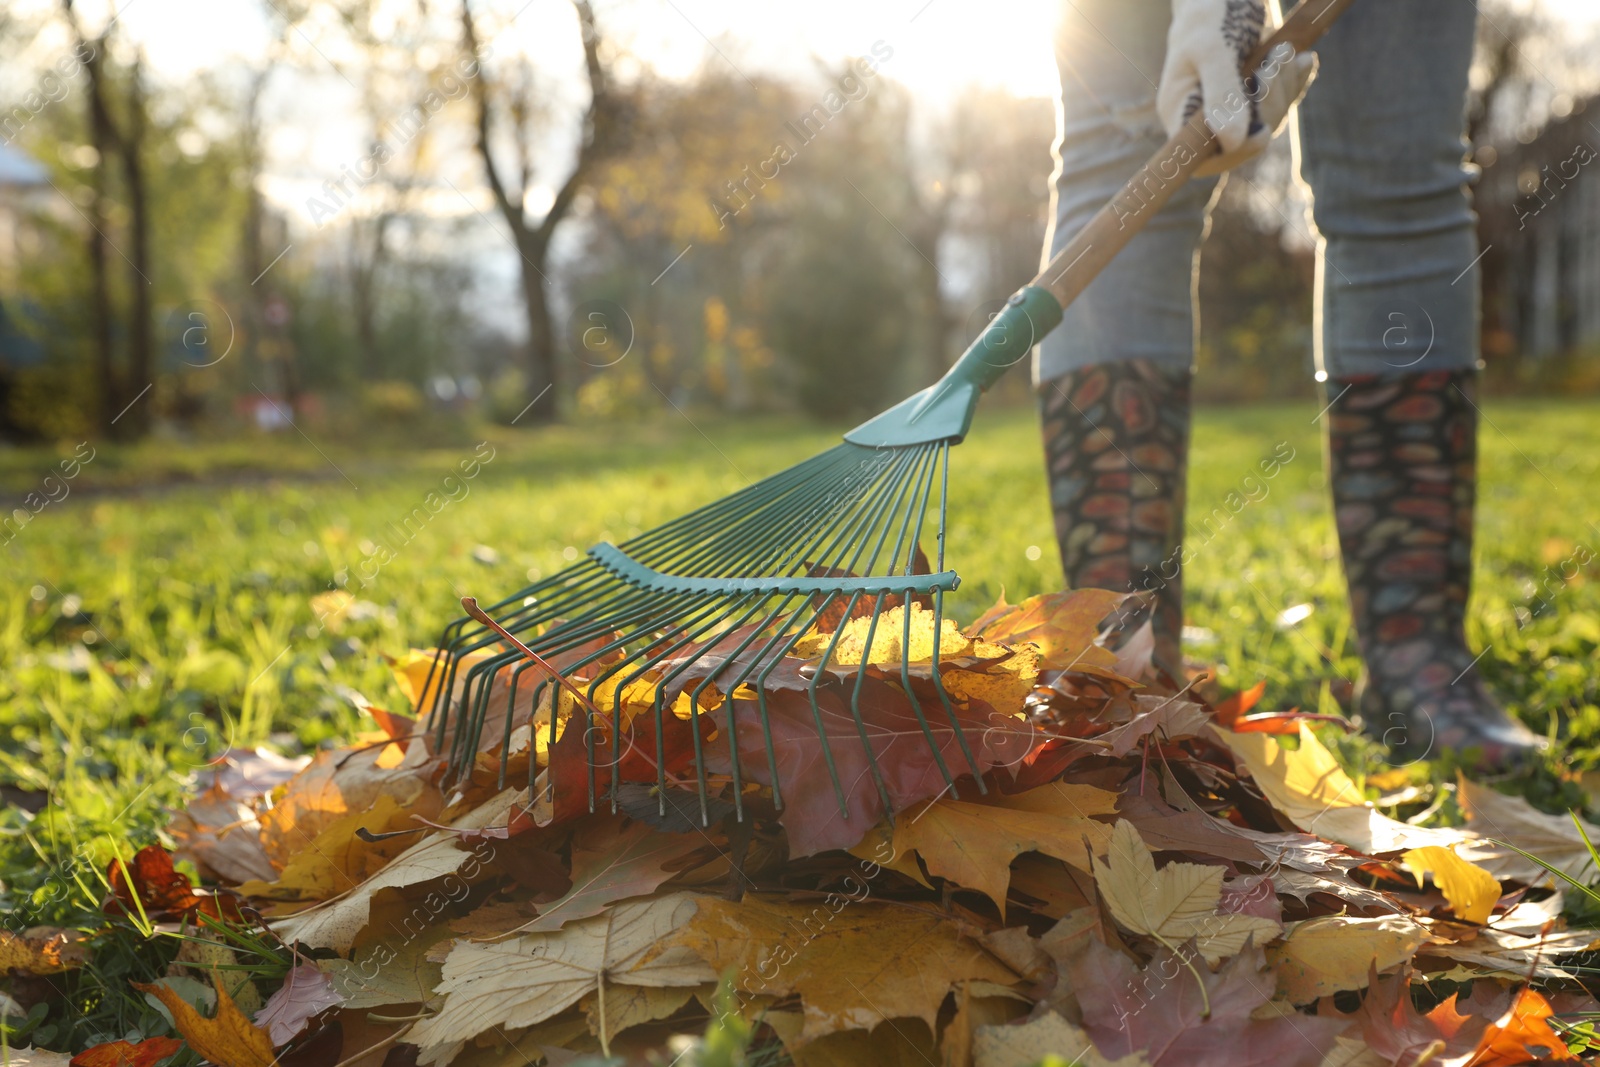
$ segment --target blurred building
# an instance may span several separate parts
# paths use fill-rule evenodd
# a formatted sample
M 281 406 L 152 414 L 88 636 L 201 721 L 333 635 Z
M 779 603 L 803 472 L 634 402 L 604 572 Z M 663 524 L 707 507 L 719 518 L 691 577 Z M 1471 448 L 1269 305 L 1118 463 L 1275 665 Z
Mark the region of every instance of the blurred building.
M 1600 115 L 1600 98 L 1594 98 L 1543 129 L 1535 139 L 1480 159 L 1485 168 L 1477 197 L 1485 255 L 1484 274 L 1488 353 L 1537 359 L 1584 350 L 1600 351 L 1600 132 L 1592 118 Z

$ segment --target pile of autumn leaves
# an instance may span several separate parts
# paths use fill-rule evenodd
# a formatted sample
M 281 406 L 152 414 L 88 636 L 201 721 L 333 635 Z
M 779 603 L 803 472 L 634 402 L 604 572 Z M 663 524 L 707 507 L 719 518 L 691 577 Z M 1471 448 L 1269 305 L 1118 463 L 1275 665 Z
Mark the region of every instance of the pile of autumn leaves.
M 1495 1065 L 1574 1058 L 1557 1017 L 1600 1010 L 1561 962 L 1600 937 L 1562 924 L 1560 891 L 1514 844 L 1584 882 L 1594 875 L 1579 827 L 1463 779 L 1456 788 L 1465 828 L 1427 829 L 1381 815 L 1338 766 L 1299 714 L 1250 714 L 1259 689 L 1214 705 L 1148 678 L 1147 633 L 1113 654 L 1094 640 L 1117 597 L 1087 590 L 996 607 L 964 633 L 915 605 L 891 610 L 868 648 L 864 620 L 845 620 L 832 670 L 851 679 L 866 659 L 865 738 L 849 714 L 848 687 L 823 685 L 821 707 L 838 778 L 829 771 L 803 686 L 809 646 L 768 685 L 776 767 L 769 766 L 754 692 L 705 690 L 692 710 L 680 678 L 667 733 L 655 742 L 652 683 L 629 687 L 622 706 L 642 727 L 614 738 L 568 698 L 536 708 L 499 699 L 468 782 L 448 782 L 426 725 L 372 708 L 383 732 L 317 758 L 265 794 L 220 776 L 172 825 L 180 854 L 221 887 L 210 907 L 259 915 L 295 956 L 286 984 L 259 1005 L 217 968 L 211 989 L 173 978 L 151 987 L 191 1047 L 220 1067 L 265 1067 L 320 1042 L 340 1067 L 511 1067 L 540 1062 L 665 1063 L 710 1021 L 749 1022 L 748 1043 L 781 1050 L 802 1067 L 933 1064 L 1026 1067 L 1047 1058 L 1092 1065 Z M 157 849 L 123 877 L 172 919 L 190 911 Z M 905 687 L 939 708 L 929 679 L 934 641 L 960 729 L 916 720 Z M 395 665 L 407 693 L 419 697 L 431 653 Z M 948 788 L 938 763 L 965 770 L 962 740 L 986 773 Z M 585 730 L 622 756 L 590 778 Z M 902 610 L 912 611 L 912 672 L 901 671 Z M 695 732 L 710 784 L 704 802 L 694 786 Z M 738 819 L 731 794 L 735 752 L 744 784 Z M 513 737 L 503 769 L 498 740 Z

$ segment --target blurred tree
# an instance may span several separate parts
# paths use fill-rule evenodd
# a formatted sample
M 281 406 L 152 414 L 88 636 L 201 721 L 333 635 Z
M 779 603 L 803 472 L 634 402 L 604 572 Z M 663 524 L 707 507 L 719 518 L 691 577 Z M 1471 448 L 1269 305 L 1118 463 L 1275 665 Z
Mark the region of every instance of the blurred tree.
M 84 62 L 87 78 L 87 102 L 94 159 L 88 220 L 92 232 L 87 237 L 93 283 L 93 315 L 99 389 L 98 421 L 103 432 L 126 439 L 141 437 L 149 427 L 150 405 L 135 409 L 134 402 L 153 386 L 153 323 L 150 228 L 145 162 L 142 157 L 147 124 L 142 51 L 136 51 L 132 63 L 122 72 L 120 85 L 109 55 L 114 18 L 93 38 L 85 34 L 71 0 L 61 0 L 62 10 Z M 113 331 L 114 312 L 107 245 L 108 186 L 106 168 L 111 157 L 119 163 L 129 219 L 131 256 L 120 253 L 132 274 L 127 281 L 130 309 L 125 319 L 128 354 L 125 367 L 118 369 Z M 113 99 L 120 94 L 122 116 L 115 115 Z
M 461 0 L 462 41 L 466 55 L 478 65 L 470 84 L 476 107 L 476 145 L 496 206 L 510 229 L 520 258 L 519 268 L 528 324 L 528 424 L 548 423 L 557 416 L 558 359 L 547 272 L 552 238 L 600 161 L 617 149 L 624 135 L 629 104 L 615 84 L 602 55 L 602 38 L 589 0 L 573 0 L 581 34 L 590 98 L 582 117 L 576 157 L 566 178 L 557 186 L 549 207 L 537 221 L 530 219 L 526 205 L 533 188 L 532 129 L 536 110 L 532 96 L 532 71 L 525 60 L 496 84 L 485 68 L 486 53 L 481 46 L 469 0 Z M 514 148 L 514 167 L 498 164 L 492 143 L 497 112 Z

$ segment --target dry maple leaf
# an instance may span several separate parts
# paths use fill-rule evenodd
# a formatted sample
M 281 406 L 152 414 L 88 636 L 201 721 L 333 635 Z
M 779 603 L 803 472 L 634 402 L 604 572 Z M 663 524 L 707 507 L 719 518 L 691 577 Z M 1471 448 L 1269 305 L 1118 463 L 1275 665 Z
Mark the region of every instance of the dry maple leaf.
M 259 822 L 251 806 L 214 784 L 189 801 L 185 809 L 175 814 L 167 828 L 176 842 L 175 857 L 192 861 L 202 876 L 231 885 L 251 880 L 272 881 L 277 873 L 262 845 Z
M 1509 1009 L 1489 1026 L 1480 1040 L 1469 1062 L 1472 1067 L 1507 1067 L 1534 1062 L 1574 1061 L 1578 1059 L 1548 1024 L 1554 1010 L 1539 992 L 1524 987 L 1515 997 Z
M 167 1037 L 154 1037 L 135 1042 L 120 1040 L 95 1045 L 72 1057 L 70 1061 L 70 1067 L 150 1067 L 177 1052 L 183 1044 L 179 1039 Z
M 605 986 L 696 987 L 716 980 L 716 974 L 692 951 L 669 941 L 695 915 L 696 899 L 686 893 L 617 903 L 601 915 L 572 922 L 552 933 L 530 934 L 497 943 L 456 942 L 445 960 L 438 992 L 445 998 L 439 1011 L 413 1027 L 406 1040 L 427 1049 L 467 1040 L 496 1027 L 515 1028 L 530 1026 L 551 1018 L 579 1002 L 589 991 L 603 997 Z
M 1458 775 L 1457 797 L 1465 814 L 1468 827 L 1484 837 L 1465 844 L 1457 853 L 1499 879 L 1543 886 L 1554 877 L 1547 870 L 1505 845 L 1509 844 L 1540 859 L 1582 884 L 1593 884 L 1600 875 L 1584 838 L 1585 832 L 1591 841 L 1600 841 L 1600 827 L 1583 821 L 1582 833 L 1569 815 L 1550 815 L 1533 808 L 1524 798 L 1505 795 Z
M 47 926 L 28 928 L 19 934 L 0 930 L 0 974 L 8 974 L 14 971 L 35 975 L 46 975 L 64 972 L 81 966 L 88 957 L 87 938 L 81 931 Z
M 163 984 L 130 983 L 135 990 L 155 996 L 166 1007 L 182 1037 L 196 1053 L 220 1067 L 272 1067 L 276 1062 L 273 1043 L 267 1033 L 253 1024 L 238 1008 L 221 981 L 218 972 L 213 971 L 211 977 L 217 1000 L 216 1012 L 212 1018 L 204 1017 L 172 988 Z
M 171 854 L 159 845 L 151 845 L 138 850 L 131 864 L 119 858 L 112 861 L 106 875 L 113 895 L 103 908 L 108 915 L 143 914 L 149 917 L 175 917 L 200 906 L 208 898 L 195 892 L 190 879 L 174 869 Z
M 1371 974 L 1390 971 L 1410 961 L 1419 947 L 1429 940 L 1427 929 L 1408 916 L 1391 915 L 1372 919 L 1330 914 L 1291 925 L 1283 942 L 1267 950 L 1277 972 L 1279 991 L 1292 1002 L 1305 1004 L 1342 990 L 1364 988 Z
M 416 828 L 411 809 L 402 806 L 392 794 L 378 794 L 369 808 L 352 812 L 324 824 L 313 840 L 293 855 L 271 881 L 250 881 L 238 886 L 238 893 L 254 898 L 294 902 L 327 900 L 350 890 L 388 864 L 411 844 L 409 837 L 370 840 L 357 834 L 361 829 L 372 835 Z
M 1032 597 L 1015 606 L 1006 604 L 1004 596 L 968 628 L 972 636 L 1000 644 L 1032 643 L 1040 649 L 1042 666 L 1049 669 L 1074 670 L 1097 668 L 1114 671 L 1117 664 L 1117 655 L 1095 643 L 1102 622 L 1128 598 L 1129 594 L 1097 589 L 1080 589 Z
M 1472 923 L 1486 923 L 1501 895 L 1500 885 L 1496 878 L 1486 870 L 1461 858 L 1453 849 L 1440 846 L 1427 846 L 1407 851 L 1401 858 L 1402 864 L 1414 873 L 1419 887 L 1423 886 L 1424 874 L 1432 874 L 1436 885 L 1443 894 L 1457 917 Z
M 1250 948 L 1231 959 L 1215 974 L 1178 954 L 1161 948 L 1142 971 L 1125 955 L 1090 937 L 1067 965 L 1067 974 L 1083 1011 L 1084 1026 L 1097 1047 L 1109 1057 L 1142 1050 L 1154 1067 L 1316 1067 L 1348 1024 L 1345 1020 L 1319 1019 L 1295 1014 L 1255 1017 L 1272 1000 L 1273 982 L 1260 948 Z
M 748 893 L 740 903 L 706 899 L 681 939 L 719 972 L 733 971 L 734 988 L 742 993 L 776 996 L 799 994 L 804 1005 L 805 1025 L 798 1039 L 801 1044 L 840 1030 L 869 1029 L 889 1019 L 915 1018 L 933 1028 L 941 1004 L 954 982 L 969 979 L 1013 983 L 1017 976 L 991 956 L 957 921 L 931 910 L 864 899 L 868 887 L 863 887 L 861 900 L 836 893 L 811 902 L 790 902 Z
M 1471 1057 L 1490 1020 L 1458 1011 L 1455 993 L 1425 1014 L 1416 1010 L 1411 993 L 1411 972 L 1409 966 L 1390 978 L 1380 980 L 1375 970 L 1370 973 L 1367 991 L 1358 1011 L 1351 1015 L 1338 1015 L 1330 999 L 1318 1004 L 1319 1018 L 1354 1019 L 1363 1046 L 1386 1067 L 1399 1064 L 1405 1067 L 1422 1062 L 1446 1067 L 1461 1064 Z
M 540 907 L 538 918 L 507 933 L 545 932 L 559 929 L 566 923 L 598 914 L 615 901 L 652 893 L 675 873 L 663 868 L 705 847 L 706 839 L 698 834 L 671 834 L 658 832 L 646 824 L 604 814 L 576 827 L 571 860 L 571 888 L 563 897 Z
M 860 702 L 861 726 L 852 715 L 849 692 L 831 686 L 818 690 L 818 705 L 824 737 L 819 735 L 817 716 L 805 695 L 792 692 L 769 693 L 765 716 L 777 762 L 777 788 L 784 806 L 779 818 L 786 830 L 791 857 L 805 857 L 829 849 L 849 849 L 886 814 L 873 765 L 896 813 L 947 791 L 948 784 L 939 769 L 939 759 L 954 778 L 972 772 L 961 744 L 963 738 L 980 771 L 1020 759 L 1035 736 L 1027 723 L 977 705 L 953 708 L 962 739 L 930 684 L 913 678 L 912 688 L 927 723 L 926 734 L 905 692 L 897 685 L 868 676 Z M 767 763 L 762 710 L 757 700 L 738 698 L 730 701 L 743 779 L 772 786 L 774 777 Z M 708 745 L 707 767 L 721 774 L 732 773 L 728 737 L 721 735 Z M 838 777 L 837 791 L 824 754 L 830 752 Z M 838 794 L 842 793 L 848 815 L 841 813 Z
M 284 983 L 255 1015 L 255 1025 L 266 1028 L 273 1046 L 282 1046 L 301 1033 L 318 1014 L 341 1004 L 343 1000 L 326 974 L 313 963 L 300 963 L 288 972 Z
M 1117 923 L 1134 933 L 1153 937 L 1169 948 L 1194 939 L 1200 952 L 1211 964 L 1238 952 L 1252 939 L 1259 945 L 1277 936 L 1281 928 L 1277 922 L 1255 916 L 1221 912 L 1219 906 L 1225 869 L 1216 866 L 1174 862 L 1157 871 L 1152 854 L 1131 822 L 1119 820 L 1113 830 L 1106 860 L 1092 860 L 1095 880 Z
M 1087 816 L 1107 813 L 1115 803 L 1116 795 L 1090 786 L 1073 786 L 1057 783 L 1062 788 L 1043 787 L 1044 799 L 1055 802 L 1039 811 L 1013 804 L 1029 793 L 997 798 L 991 803 L 939 799 L 906 814 L 895 822 L 892 848 L 896 858 L 914 850 L 932 874 L 991 897 L 1004 919 L 1012 861 L 1025 852 L 1041 852 L 1088 871 L 1090 849 L 1102 854 L 1111 834 L 1110 827 Z M 1082 804 L 1066 801 L 1077 814 L 1066 814 L 1061 798 L 1073 795 L 1061 790 L 1071 790 L 1081 797 Z
M 1393 820 L 1376 811 L 1333 757 L 1306 725 L 1300 724 L 1298 749 L 1283 748 L 1273 737 L 1260 733 L 1238 734 L 1216 728 L 1213 733 L 1233 751 L 1272 806 L 1301 829 L 1375 856 L 1430 845 L 1448 846 L 1466 841 L 1474 835 L 1455 830 L 1419 827 Z
M 972 1044 L 974 1067 L 1034 1067 L 1052 1056 L 1074 1067 L 1148 1067 L 1150 1062 L 1141 1051 L 1113 1059 L 1100 1053 L 1084 1030 L 1068 1021 L 1054 1011 L 1048 1011 L 1021 1024 L 984 1026 L 976 1029 Z
M 356 937 L 369 925 L 373 897 L 382 889 L 397 889 L 464 871 L 463 877 L 470 877 L 493 857 L 495 848 L 508 846 L 486 841 L 477 842 L 470 851 L 463 848 L 459 832 L 432 832 L 367 879 L 344 894 L 272 923 L 273 931 L 287 943 L 299 942 L 309 947 L 330 948 L 348 954 Z M 455 820 L 451 825 L 452 831 L 479 830 L 506 819 L 526 790 L 508 789 L 486 803 Z

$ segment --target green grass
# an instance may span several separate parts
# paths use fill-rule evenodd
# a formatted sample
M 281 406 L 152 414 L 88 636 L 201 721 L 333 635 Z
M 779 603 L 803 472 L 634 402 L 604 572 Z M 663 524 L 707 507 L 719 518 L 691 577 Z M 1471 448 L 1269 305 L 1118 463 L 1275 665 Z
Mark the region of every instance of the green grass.
M 428 644 L 465 593 L 489 600 L 556 570 L 596 539 L 620 540 L 831 445 L 837 432 L 788 421 L 688 421 L 673 416 L 640 424 L 568 426 L 530 435 L 486 429 L 495 454 L 455 500 L 403 546 L 388 532 L 475 451 L 476 434 L 445 447 L 369 449 L 288 438 L 194 446 L 153 441 L 130 451 L 101 447 L 62 502 L 47 506 L 0 553 L 0 786 L 49 797 L 42 812 L 0 808 L 0 902 L 13 926 L 84 921 L 103 889 L 97 878 L 114 852 L 159 839 L 165 808 L 178 803 L 193 770 L 223 746 L 269 741 L 288 751 L 336 740 L 363 725 L 341 688 L 356 688 L 380 706 L 401 703 L 380 655 Z M 1194 562 L 1187 573 L 1189 625 L 1211 636 L 1189 648 L 1233 688 L 1267 679 L 1266 706 L 1332 710 L 1340 683 L 1358 674 L 1324 484 L 1315 404 L 1201 411 L 1197 421 L 1189 501 Z M 1545 580 L 1580 548 L 1600 545 L 1594 497 L 1600 490 L 1600 430 L 1584 402 L 1492 402 L 1483 431 L 1484 477 L 1471 634 L 1490 682 L 1533 727 L 1569 735 L 1568 767 L 1581 771 L 1600 759 L 1600 684 L 1591 665 L 1600 636 L 1600 571 L 1593 562 L 1570 580 Z M 949 561 L 965 576 L 953 610 L 966 621 L 1004 592 L 1012 600 L 1060 585 L 1032 412 L 989 411 L 953 461 Z M 0 456 L 0 483 L 13 501 L 41 483 L 60 457 L 32 450 Z M 341 626 L 319 626 L 311 602 L 342 579 L 362 604 Z M 1525 788 L 1549 807 L 1584 800 L 1577 784 L 1544 774 Z M 1284 441 L 1295 456 L 1272 481 L 1245 483 Z M 378 541 L 394 546 L 395 558 L 362 580 Z M 1314 609 L 1300 624 L 1280 628 L 1279 612 L 1306 603 Z M 1267 493 L 1224 521 L 1230 490 L 1259 497 Z M 140 490 L 139 485 L 197 479 L 201 487 Z M 1341 751 L 1359 763 L 1372 751 L 1351 741 Z M 103 1029 L 133 1025 L 111 1011 Z

